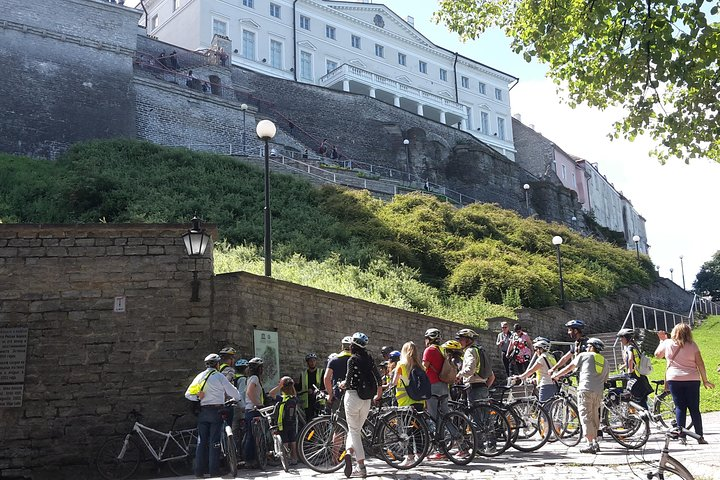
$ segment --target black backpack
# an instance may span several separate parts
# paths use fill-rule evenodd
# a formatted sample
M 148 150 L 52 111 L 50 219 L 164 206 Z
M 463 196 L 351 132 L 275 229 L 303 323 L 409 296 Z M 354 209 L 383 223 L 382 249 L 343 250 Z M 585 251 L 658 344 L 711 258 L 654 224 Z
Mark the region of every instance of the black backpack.
M 477 351 L 478 357 L 478 364 L 476 374 L 482 378 L 488 379 L 493 373 L 492 363 L 487 353 L 483 347 L 479 345 L 474 345 L 474 347 Z
M 409 373 L 409 381 L 405 386 L 408 396 L 413 400 L 419 401 L 431 398 L 431 384 L 427 375 L 423 369 L 416 366 L 411 369 Z

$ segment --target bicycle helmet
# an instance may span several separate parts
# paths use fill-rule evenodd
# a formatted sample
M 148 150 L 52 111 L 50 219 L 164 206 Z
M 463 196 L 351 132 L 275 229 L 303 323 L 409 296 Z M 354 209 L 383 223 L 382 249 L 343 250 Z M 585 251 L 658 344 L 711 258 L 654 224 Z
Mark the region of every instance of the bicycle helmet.
M 542 350 L 547 351 L 551 348 L 551 344 L 549 340 L 546 338 L 542 337 L 538 337 L 534 340 L 533 344 L 533 348 Z
M 351 336 L 344 336 L 341 342 L 344 345 L 349 345 L 353 343 L 353 340 Z
M 307 361 L 311 359 L 318 359 L 318 358 L 317 354 L 313 353 L 309 353 L 305 356 L 305 360 Z
M 217 354 L 214 353 L 207 355 L 204 360 L 205 364 L 209 366 L 213 366 L 218 364 L 221 360 L 220 356 Z
M 477 337 L 477 333 L 470 329 L 465 328 L 460 330 L 456 333 L 456 338 L 460 338 L 465 337 L 465 338 L 474 339 Z
M 399 361 L 401 355 L 400 351 L 395 350 L 395 351 L 390 352 L 388 355 L 389 360 L 396 361 L 396 362 Z
M 381 349 L 381 354 L 384 356 L 386 356 L 390 354 L 393 350 L 394 349 L 390 346 L 383 346 Z
M 585 328 L 585 324 L 582 320 L 574 319 L 570 321 L 568 321 L 565 325 L 565 327 L 569 328 L 573 328 L 581 331 Z
M 433 340 L 438 340 L 441 336 L 441 331 L 436 328 L 430 328 L 425 331 L 424 338 L 429 338 Z
M 247 367 L 249 363 L 248 360 L 244 359 L 240 358 L 242 359 L 238 359 L 235 363 L 235 367 L 241 368 L 243 367 Z
M 597 352 L 601 352 L 605 347 L 604 343 L 599 339 L 595 337 L 594 337 L 587 339 L 587 345 L 592 346 L 595 350 Z
M 623 328 L 625 329 L 621 329 L 617 334 L 616 337 L 624 337 L 629 339 L 633 338 L 635 333 L 634 329 L 627 328 Z
M 294 385 L 294 381 L 291 377 L 287 376 L 285 376 L 281 378 L 281 383 L 282 387 L 286 387 L 292 385 Z
M 369 341 L 368 336 L 361 332 L 357 332 L 352 335 L 352 344 L 365 349 Z
M 222 349 L 219 352 L 220 355 L 236 355 L 237 352 L 236 351 L 233 347 L 226 347 Z
M 455 340 L 449 340 L 442 344 L 441 347 L 445 350 L 457 350 L 459 351 L 463 349 L 462 345 L 457 341 Z
M 263 359 L 258 357 L 255 357 L 248 361 L 249 366 L 250 365 L 255 366 L 262 366 L 264 363 Z

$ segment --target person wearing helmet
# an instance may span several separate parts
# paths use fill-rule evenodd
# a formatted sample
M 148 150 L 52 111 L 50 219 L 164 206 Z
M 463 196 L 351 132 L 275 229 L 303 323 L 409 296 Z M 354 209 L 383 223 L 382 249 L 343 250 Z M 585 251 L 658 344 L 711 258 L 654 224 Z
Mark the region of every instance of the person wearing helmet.
M 389 346 L 386 345 L 381 348 L 381 354 L 384 361 L 390 360 L 389 359 L 389 354 L 395 350 L 393 347 Z
M 382 380 L 379 372 L 371 356 L 367 350 L 368 336 L 361 332 L 357 332 L 352 336 L 351 355 L 347 363 L 347 372 L 343 387 L 346 391 L 344 398 L 345 413 L 348 430 L 348 434 L 346 438 L 346 451 L 344 473 L 347 478 L 353 476 L 366 477 L 365 454 L 362 442 L 361 430 L 368 416 L 372 399 L 379 403 L 382 396 Z M 352 457 L 356 460 L 356 468 L 353 470 Z
M 574 343 L 570 346 L 570 350 L 558 360 L 557 364 L 549 371 L 552 376 L 556 371 L 564 366 L 574 358 L 579 353 L 586 351 L 586 346 L 588 338 L 583 333 L 586 326 L 582 320 L 575 319 L 567 322 L 565 325 L 568 335 Z
M 234 384 L 238 390 L 241 396 L 241 400 L 234 408 L 233 420 L 231 424 L 235 439 L 238 444 L 238 453 L 242 458 L 243 454 L 241 444 L 245 431 L 245 426 L 244 422 L 246 395 L 248 359 L 241 358 L 236 361 L 234 366 L 235 368 Z
M 261 415 L 256 409 L 264 406 L 266 397 L 261 380 L 264 361 L 258 357 L 254 357 L 248 361 L 248 378 L 245 399 L 245 414 L 246 436 L 244 451 L 246 466 L 253 468 L 258 468 L 258 462 L 256 456 L 254 436 L 252 430 L 249 426 L 252 425 L 252 419 Z
M 506 354 L 509 348 L 512 335 L 510 331 L 508 322 L 504 321 L 501 324 L 501 331 L 498 335 L 496 341 L 496 345 L 500 352 L 500 356 L 502 359 L 506 374 L 508 378 L 510 375 L 510 359 Z
M 623 364 L 620 368 L 626 372 L 629 378 L 627 384 L 634 401 L 646 409 L 648 408 L 647 401 L 648 396 L 653 390 L 646 375 L 639 374 L 639 368 L 642 354 L 635 340 L 635 332 L 633 329 L 623 328 L 615 335 L 619 338 L 622 346 L 622 354 Z
M 268 395 L 275 398 L 276 404 L 274 412 L 275 419 L 274 422 L 278 428 L 282 442 L 286 447 L 290 453 L 289 463 L 292 465 L 297 465 L 297 434 L 298 430 L 297 419 L 297 409 L 299 406 L 294 380 L 288 376 L 284 376 L 280 378 L 278 385 L 269 391 Z
M 577 402 L 581 424 L 588 444 L 581 448 L 579 452 L 595 454 L 601 450 L 597 440 L 597 436 L 600 425 L 600 411 L 603 395 L 604 385 L 609 373 L 609 367 L 601 353 L 604 348 L 604 344 L 600 339 L 592 337 L 587 340 L 587 351 L 578 353 L 570 364 L 553 374 L 552 379 L 557 380 L 575 370 L 578 370 Z
M 338 384 L 345 379 L 347 370 L 347 364 L 348 360 L 351 355 L 350 350 L 352 343 L 352 336 L 345 336 L 341 342 L 341 351 L 329 362 L 325 372 L 323 381 L 326 393 L 328 393 L 327 404 L 332 407 L 334 401 L 340 394 Z
M 510 377 L 511 383 L 524 380 L 534 375 L 538 389 L 538 398 L 540 402 L 545 402 L 554 396 L 559 391 L 556 383 L 552 381 L 550 374 L 548 372 L 556 363 L 555 357 L 549 352 L 551 345 L 550 341 L 546 338 L 542 337 L 536 337 L 533 342 L 533 346 L 535 353 L 534 359 L 525 372 L 516 376 Z
M 234 367 L 236 351 L 233 347 L 227 346 L 220 350 L 218 353 L 221 358 L 221 362 L 218 371 L 227 377 L 231 383 L 234 381 L 235 371 Z
M 308 353 L 305 357 L 307 368 L 301 373 L 300 390 L 298 399 L 302 409 L 304 409 L 306 421 L 308 422 L 317 416 L 319 410 L 322 406 L 315 396 L 314 387 L 320 390 L 324 389 L 323 382 L 325 370 L 317 365 L 318 356 L 314 353 Z
M 206 368 L 195 377 L 185 392 L 185 396 L 188 400 L 200 402 L 200 410 L 198 416 L 198 440 L 194 470 L 196 477 L 201 477 L 206 474 L 213 476 L 220 476 L 220 450 L 219 445 L 222 426 L 222 419 L 220 412 L 224 405 L 226 396 L 239 401 L 241 397 L 238 391 L 226 377 L 218 372 L 217 368 L 221 360 L 218 354 L 210 354 L 204 358 Z
M 440 348 L 441 338 L 441 332 L 436 328 L 428 328 L 425 333 L 425 347 L 422 357 L 422 364 L 430 381 L 432 397 L 427 400 L 427 408 L 430 415 L 438 424 L 439 417 L 449 411 L 448 406 L 449 388 L 448 384 L 440 380 L 440 373 L 446 358 Z M 440 459 L 442 456 L 439 452 L 429 458 L 431 459 Z

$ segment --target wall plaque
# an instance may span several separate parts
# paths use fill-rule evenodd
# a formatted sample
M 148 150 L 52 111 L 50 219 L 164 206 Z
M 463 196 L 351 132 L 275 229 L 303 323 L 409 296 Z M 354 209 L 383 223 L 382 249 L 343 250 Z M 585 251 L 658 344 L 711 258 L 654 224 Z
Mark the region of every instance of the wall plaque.
M 0 408 L 5 407 L 18 407 L 22 405 L 22 399 L 24 383 L 28 337 L 28 327 L 16 327 L 14 328 L 0 328 Z
M 0 408 L 21 407 L 22 403 L 24 384 L 9 384 L 7 385 L 0 385 Z

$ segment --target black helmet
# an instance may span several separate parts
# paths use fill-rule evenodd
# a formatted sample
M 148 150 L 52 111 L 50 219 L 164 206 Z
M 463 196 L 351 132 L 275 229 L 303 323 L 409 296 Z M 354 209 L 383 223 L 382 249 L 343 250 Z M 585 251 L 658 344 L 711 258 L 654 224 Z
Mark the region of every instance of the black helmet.
M 586 326 L 584 322 L 582 320 L 576 319 L 572 319 L 574 320 L 568 321 L 565 325 L 565 327 L 569 328 L 573 328 L 581 331 L 584 330 L 585 326 Z
M 307 361 L 311 359 L 316 359 L 318 358 L 317 354 L 313 353 L 309 353 L 305 356 L 305 360 Z
M 383 356 L 387 356 L 388 355 L 393 351 L 393 347 L 389 346 L 383 346 L 381 349 L 381 353 Z

